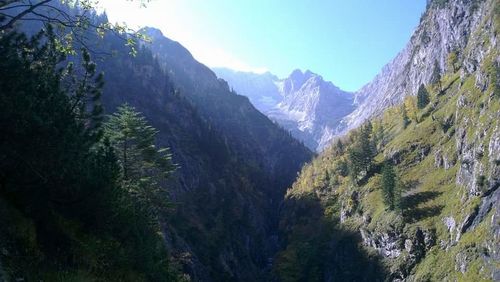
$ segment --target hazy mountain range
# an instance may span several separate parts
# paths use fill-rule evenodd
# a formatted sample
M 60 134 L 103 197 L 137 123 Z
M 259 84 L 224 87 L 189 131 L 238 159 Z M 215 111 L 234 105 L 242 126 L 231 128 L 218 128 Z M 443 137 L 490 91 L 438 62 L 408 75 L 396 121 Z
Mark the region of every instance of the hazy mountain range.
M 330 82 L 325 80 L 319 75 L 307 70 L 303 73 L 300 69 L 295 70 L 286 78 L 281 79 L 269 72 L 262 74 L 235 71 L 223 68 L 213 68 L 214 72 L 221 78 L 227 81 L 232 88 L 239 94 L 247 96 L 255 107 L 289 131 L 311 149 L 321 151 L 338 132 L 338 127 L 342 119 L 355 109 L 353 94 L 340 89 Z

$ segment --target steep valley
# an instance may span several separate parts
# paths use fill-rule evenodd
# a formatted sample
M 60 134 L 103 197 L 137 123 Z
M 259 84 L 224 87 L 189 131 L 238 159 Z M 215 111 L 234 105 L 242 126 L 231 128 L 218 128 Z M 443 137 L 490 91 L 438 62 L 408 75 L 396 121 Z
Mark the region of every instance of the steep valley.
M 139 41 L 132 53 L 125 39 L 132 34 L 85 29 L 86 44 L 75 42 L 70 52 L 61 56 L 61 42 L 47 38 L 33 43 L 15 32 L 39 30 L 41 25 L 27 25 L 14 29 L 12 34 L 0 30 L 0 132 L 0 163 L 0 281 L 435 281 L 500 281 L 500 60 L 497 36 L 500 30 L 500 0 L 433 0 L 427 2 L 427 8 L 408 44 L 373 80 L 355 93 L 345 92 L 313 72 L 296 70 L 283 80 L 270 73 L 256 74 L 209 68 L 196 60 L 184 46 L 164 36 L 159 29 L 147 27 L 140 31 L 149 38 Z M 139 214 L 151 201 L 141 201 L 137 209 L 128 199 L 140 194 L 128 185 L 124 163 L 106 136 L 87 134 L 87 129 L 106 121 L 125 104 L 144 116 L 157 138 L 148 148 L 167 148 L 176 169 L 156 184 L 167 194 L 158 200 L 168 206 L 155 217 Z M 86 65 L 85 80 L 89 69 L 104 74 L 102 84 L 98 76 L 87 91 L 95 96 L 79 108 L 71 104 L 81 89 L 64 88 L 69 72 L 60 65 Z M 106 15 L 92 15 L 96 24 L 109 22 Z M 89 46 L 100 49 L 90 55 L 81 49 Z M 79 12 L 61 3 L 70 14 Z M 137 180 L 148 184 L 148 176 Z M 57 62 L 54 53 L 64 58 Z

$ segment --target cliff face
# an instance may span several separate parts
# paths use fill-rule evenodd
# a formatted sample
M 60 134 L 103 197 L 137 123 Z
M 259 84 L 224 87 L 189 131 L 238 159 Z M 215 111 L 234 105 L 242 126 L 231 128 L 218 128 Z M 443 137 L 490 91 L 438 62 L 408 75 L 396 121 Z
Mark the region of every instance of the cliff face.
M 451 53 L 455 53 L 457 60 L 463 62 L 462 77 L 475 71 L 490 50 L 496 48 L 496 37 L 493 27 L 493 21 L 490 16 L 489 22 L 483 22 L 493 10 L 495 5 L 491 1 L 461 0 L 459 1 L 430 1 L 427 9 L 414 33 L 406 47 L 389 63 L 382 70 L 373 80 L 355 93 L 357 108 L 343 120 L 342 125 L 338 128 L 338 132 L 343 132 L 356 127 L 368 119 L 379 116 L 386 108 L 401 103 L 406 95 L 416 95 L 418 86 L 435 82 L 437 74 L 442 74 L 453 68 L 448 59 Z
M 344 116 L 353 110 L 353 105 L 352 94 L 341 90 L 330 82 L 326 81 L 320 76 L 309 71 L 303 73 L 299 70 L 295 70 L 289 77 L 278 84 L 280 92 L 283 98 L 274 111 L 267 112 L 269 117 L 285 125 L 287 121 L 295 123 L 295 127 L 290 128 L 292 135 L 302 137 L 307 145 L 315 150 L 321 151 L 329 142 L 333 136 L 332 132 Z
M 325 80 L 319 75 L 309 71 L 294 70 L 287 78 L 279 79 L 270 73 L 262 74 L 239 72 L 220 68 L 214 70 L 220 78 L 227 80 L 230 86 L 239 93 L 248 97 L 253 104 L 263 113 L 289 131 L 293 136 L 301 141 L 312 150 L 320 151 L 329 144 L 341 119 L 354 110 L 352 94 L 341 90 L 330 82 Z
M 385 278 L 394 281 L 445 281 L 450 280 L 479 281 L 496 281 L 500 279 L 498 268 L 500 243 L 500 195 L 499 126 L 500 114 L 499 54 L 496 37 L 500 29 L 500 9 L 498 1 L 432 1 L 408 47 L 370 83 L 357 93 L 358 108 L 346 120 L 344 131 L 357 126 L 366 119 L 371 119 L 370 141 L 376 153 L 368 170 L 352 177 L 353 151 L 361 133 L 358 129 L 352 130 L 303 169 L 298 179 L 289 191 L 284 207 L 281 226 L 283 250 L 278 254 L 276 268 L 280 276 L 300 275 L 312 271 L 326 280 L 345 279 L 370 280 L 370 273 L 353 278 L 352 270 L 335 268 L 340 256 L 347 260 L 351 258 L 337 243 L 346 240 L 354 246 L 349 253 L 353 256 L 362 252 L 367 259 L 360 267 L 384 274 Z M 382 166 L 388 163 L 394 167 L 398 184 L 396 191 L 399 207 L 392 211 L 387 204 Z M 416 98 L 411 96 L 422 82 L 430 93 L 430 103 L 422 109 L 416 109 Z M 303 236 L 305 229 L 318 235 L 308 238 Z M 432 62 L 437 60 L 440 69 L 439 76 L 435 77 L 437 67 Z M 409 124 L 404 122 L 402 107 L 409 118 Z M 288 271 L 299 267 L 299 274 Z M 429 36 L 426 40 L 420 41 L 423 35 Z M 325 257 L 317 261 L 316 256 Z M 299 265 L 310 265 L 306 269 Z

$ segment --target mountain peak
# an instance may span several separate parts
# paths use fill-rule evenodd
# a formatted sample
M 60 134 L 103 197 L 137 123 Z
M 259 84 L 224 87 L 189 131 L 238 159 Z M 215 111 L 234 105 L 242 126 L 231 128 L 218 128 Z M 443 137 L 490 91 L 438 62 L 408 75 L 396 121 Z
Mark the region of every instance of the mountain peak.
M 153 38 L 160 38 L 164 37 L 164 36 L 161 30 L 157 28 L 151 27 L 146 26 L 140 30 L 140 32 L 145 34 Z

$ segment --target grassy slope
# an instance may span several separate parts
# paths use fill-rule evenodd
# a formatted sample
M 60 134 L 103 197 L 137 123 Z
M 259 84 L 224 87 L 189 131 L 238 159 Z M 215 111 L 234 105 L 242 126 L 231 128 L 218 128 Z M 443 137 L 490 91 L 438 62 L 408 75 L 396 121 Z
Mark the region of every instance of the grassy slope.
M 425 252 L 425 256 L 406 273 L 418 281 L 443 281 L 447 280 L 470 281 L 481 281 L 491 279 L 491 266 L 484 268 L 484 257 L 488 255 L 485 245 L 492 237 L 490 231 L 492 210 L 477 227 L 462 234 L 458 242 L 453 242 L 457 235 L 455 231 L 451 235 L 443 221 L 445 217 L 453 217 L 458 226 L 480 204 L 481 196 L 470 196 L 465 186 L 457 184 L 456 178 L 460 164 L 457 154 L 457 130 L 461 127 L 466 129 L 467 143 L 472 143 L 479 131 L 485 132 L 481 144 L 486 144 L 484 156 L 488 156 L 487 145 L 491 136 L 499 122 L 497 114 L 500 110 L 497 81 L 498 71 L 494 62 L 499 52 L 494 49 L 483 62 L 480 70 L 489 80 L 485 92 L 477 87 L 475 74 L 460 78 L 460 72 L 446 74 L 442 79 L 443 93 L 438 94 L 437 85 L 428 86 L 432 102 L 424 109 L 408 113 L 413 120 L 405 130 L 402 125 L 400 106 L 388 109 L 382 117 L 373 121 L 375 132 L 382 123 L 385 133 L 385 142 L 375 159 L 378 164 L 388 158 L 396 162 L 398 175 L 404 184 L 402 213 L 388 211 L 382 201 L 381 188 L 381 177 L 378 171 L 361 186 L 354 186 L 348 176 L 343 177 L 340 169 L 347 156 L 333 145 L 303 169 L 297 181 L 289 191 L 287 197 L 288 202 L 298 202 L 313 198 L 321 204 L 321 211 L 317 217 L 334 225 L 337 230 L 356 233 L 361 229 L 377 234 L 396 232 L 403 238 L 411 238 L 417 228 L 434 235 L 434 242 Z M 276 271 L 282 277 L 287 277 L 290 261 L 283 259 L 294 251 L 298 257 L 305 252 L 293 248 L 298 245 L 296 230 L 306 227 L 310 230 L 321 230 L 324 225 L 318 218 L 305 221 L 297 219 L 299 212 L 294 204 L 285 208 L 285 213 L 293 214 L 294 220 L 285 217 L 282 223 L 286 247 L 277 257 Z M 410 254 L 404 249 L 404 243 L 400 242 L 401 255 L 396 258 L 382 260 L 390 273 L 401 271 L 408 263 Z M 447 169 L 436 165 L 435 156 L 439 150 L 451 165 Z M 463 274 L 457 267 L 457 255 L 466 254 L 468 266 Z M 337 238 L 339 234 L 330 234 L 324 238 L 322 244 Z M 464 98 L 468 104 L 457 111 L 457 101 Z M 443 128 L 444 121 L 448 118 L 453 121 L 450 128 Z M 358 239 L 359 249 L 372 252 L 373 248 L 363 246 Z M 338 222 L 341 212 L 347 213 L 346 221 Z M 480 161 L 488 170 L 488 157 L 483 157 Z M 348 144 L 353 133 L 342 140 Z M 328 272 L 326 268 L 319 271 L 325 276 Z M 494 28 L 498 31 L 498 18 Z

